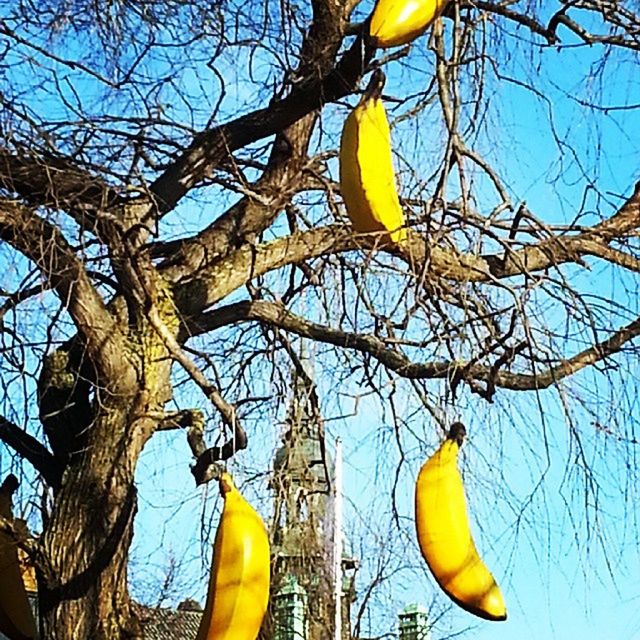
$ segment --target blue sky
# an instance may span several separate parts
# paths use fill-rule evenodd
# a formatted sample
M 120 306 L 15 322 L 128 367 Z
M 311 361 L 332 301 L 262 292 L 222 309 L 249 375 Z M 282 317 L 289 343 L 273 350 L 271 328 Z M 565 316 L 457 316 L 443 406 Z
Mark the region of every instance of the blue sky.
M 635 527 L 621 527 L 621 522 L 634 507 L 630 495 L 625 502 L 618 494 L 620 469 L 608 463 L 608 454 L 619 454 L 604 434 L 595 434 L 585 449 L 602 489 L 602 531 L 606 544 L 604 550 L 593 529 L 590 538 L 582 503 L 584 497 L 579 478 L 567 479 L 569 453 L 567 427 L 548 391 L 542 398 L 549 410 L 546 425 L 550 456 L 549 465 L 541 454 L 533 465 L 528 443 L 519 433 L 534 441 L 537 436 L 523 420 L 516 420 L 512 430 L 497 428 L 498 417 L 488 408 L 470 409 L 461 416 L 469 424 L 470 438 L 463 450 L 461 465 L 467 486 L 470 515 L 478 547 L 501 585 L 510 613 L 506 623 L 487 623 L 457 609 L 440 591 L 422 566 L 413 535 L 412 513 L 413 481 L 421 463 L 436 447 L 433 426 L 426 422 L 418 439 L 405 438 L 407 459 L 395 497 L 403 530 L 391 534 L 391 549 L 381 547 L 391 521 L 390 510 L 393 474 L 397 460 L 382 406 L 373 400 L 363 402 L 357 417 L 330 424 L 330 433 L 339 433 L 345 443 L 346 532 L 349 546 L 362 564 L 358 585 L 363 590 L 378 559 L 390 554 L 389 565 L 397 571 L 381 588 L 370 614 L 371 630 L 391 627 L 388 616 L 410 602 L 421 602 L 433 608 L 437 615 L 446 610 L 433 632 L 434 640 L 471 627 L 468 637 L 513 639 L 570 638 L 631 640 L 640 634 L 637 600 L 640 590 L 637 583 L 638 555 Z M 191 596 L 203 599 L 206 568 L 207 541 L 202 539 L 200 518 L 194 517 L 220 503 L 214 488 L 194 490 L 184 464 L 187 449 L 178 437 L 173 448 L 158 437 L 146 454 L 141 469 L 141 502 L 136 554 L 145 565 L 134 564 L 134 577 L 155 574 L 156 580 L 165 574 L 170 559 L 185 562 L 168 602 Z M 241 479 L 268 467 L 268 463 L 246 464 L 252 453 L 241 454 L 231 467 Z M 265 478 L 245 489 L 254 503 L 269 517 Z M 167 463 L 160 473 L 156 462 L 160 454 Z M 529 504 L 523 509 L 520 503 L 531 495 Z M 153 540 L 159 546 L 149 558 Z M 535 490 L 543 476 L 543 485 Z
M 470 636 L 479 640 L 561 638 L 624 640 L 640 637 L 637 525 L 637 482 L 634 446 L 616 439 L 635 437 L 638 407 L 627 399 L 634 391 L 638 367 L 632 363 L 621 372 L 610 372 L 609 378 L 588 371 L 567 382 L 577 393 L 547 391 L 537 397 L 503 392 L 495 407 L 469 397 L 459 414 L 470 426 L 471 439 L 463 456 L 471 514 L 480 548 L 503 588 L 510 613 L 506 623 L 474 622 L 467 613 L 451 613 L 452 627 L 477 624 Z M 587 192 L 582 224 L 594 222 L 590 209 L 606 215 L 615 209 L 639 178 L 640 122 L 636 111 L 612 110 L 605 115 L 596 110 L 585 113 L 580 102 L 586 100 L 617 107 L 640 102 L 637 62 L 630 55 L 612 56 L 607 83 L 598 86 L 593 70 L 599 55 L 597 48 L 579 47 L 568 37 L 568 50 L 533 53 L 533 64 L 513 54 L 504 74 L 530 63 L 533 86 L 545 94 L 540 100 L 522 87 L 503 85 L 495 100 L 490 129 L 481 145 L 488 158 L 504 168 L 517 202 L 525 199 L 530 210 L 548 223 L 569 223 L 576 215 L 589 181 L 595 184 L 603 197 Z M 614 274 L 591 260 L 592 272 L 579 278 L 585 290 L 617 298 L 632 318 L 638 309 L 634 276 Z M 577 401 L 582 390 L 593 400 L 604 423 L 609 414 L 613 435 L 598 431 L 591 417 L 581 410 Z M 416 454 L 405 475 L 405 515 L 410 518 L 412 482 L 422 458 Z M 587 493 L 582 465 L 588 461 L 594 485 Z M 434 581 L 408 586 L 425 588 L 428 599 Z M 575 443 L 578 433 L 585 460 L 580 460 Z M 569 154 L 568 141 L 577 149 L 579 162 Z M 606 403 L 611 400 L 620 404 L 618 410 L 607 411 Z M 552 114 L 555 132 L 548 127 L 547 115 Z M 438 629 L 433 633 L 435 640 L 446 632 Z M 520 506 L 534 492 L 524 511 Z M 366 469 L 368 455 L 359 463 Z M 577 432 L 570 433 L 569 419 Z

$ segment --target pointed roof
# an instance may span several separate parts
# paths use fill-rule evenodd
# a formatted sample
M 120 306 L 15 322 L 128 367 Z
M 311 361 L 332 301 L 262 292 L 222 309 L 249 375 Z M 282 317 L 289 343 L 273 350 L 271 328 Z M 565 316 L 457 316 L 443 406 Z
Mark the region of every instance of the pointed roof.
M 304 344 L 300 357 L 300 366 L 293 367 L 291 377 L 292 396 L 288 409 L 283 444 L 275 453 L 273 465 L 275 475 L 286 476 L 289 483 L 314 491 L 327 491 L 329 487 L 332 464 L 331 456 L 325 448 L 324 427 L 320 413 L 313 373 L 313 366 L 304 349 Z

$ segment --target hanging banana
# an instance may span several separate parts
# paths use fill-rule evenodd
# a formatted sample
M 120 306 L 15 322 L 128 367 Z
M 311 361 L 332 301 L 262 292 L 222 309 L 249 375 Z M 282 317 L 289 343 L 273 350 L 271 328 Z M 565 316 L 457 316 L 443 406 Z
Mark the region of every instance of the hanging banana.
M 0 531 L 0 632 L 11 640 L 31 640 L 37 638 L 37 628 L 24 584 L 18 556 L 18 550 L 15 541 L 10 534 Z M 12 495 L 18 487 L 18 479 L 12 473 L 5 478 L 0 488 L 0 515 L 15 525 L 18 521 L 13 519 L 12 506 Z
M 348 117 L 343 127 L 340 150 L 340 185 L 347 212 L 355 230 L 361 232 L 385 232 L 380 239 L 402 244 L 406 236 L 403 211 L 397 194 L 391 149 L 390 131 L 384 107 L 380 95 L 386 79 L 382 71 L 376 70 L 362 99 Z
M 506 620 L 507 614 L 502 594 L 493 576 L 480 558 L 470 532 L 464 489 L 457 463 L 459 449 L 466 432 L 462 423 L 454 423 L 451 428 L 448 437 L 422 467 L 416 483 L 415 500 L 417 536 L 421 552 L 438 584 L 451 599 L 464 609 L 480 617 L 495 621 Z
M 268 604 L 270 579 L 270 552 L 267 530 L 261 518 L 251 505 L 246 501 L 235 486 L 230 474 L 224 472 L 219 481 L 220 490 L 225 501 L 215 540 L 212 568 L 206 605 L 195 640 L 256 640 Z
M 376 46 L 386 48 L 407 44 L 420 35 L 429 27 L 442 11 L 447 4 L 447 0 L 378 0 L 376 4 L 371 18 L 369 32 L 372 39 Z

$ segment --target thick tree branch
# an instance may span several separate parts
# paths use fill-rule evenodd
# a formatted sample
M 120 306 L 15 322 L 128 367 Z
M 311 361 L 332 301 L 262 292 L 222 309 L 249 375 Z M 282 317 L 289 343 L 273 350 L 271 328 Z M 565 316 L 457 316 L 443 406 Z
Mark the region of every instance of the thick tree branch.
M 192 428 L 194 424 L 204 423 L 204 417 L 202 411 L 198 409 L 188 409 L 169 412 L 163 412 L 159 413 L 156 431 L 166 431 L 178 429 L 188 429 Z
M 10 447 L 20 456 L 31 464 L 47 483 L 50 487 L 55 488 L 60 485 L 61 471 L 52 454 L 35 438 L 15 424 L 0 415 L 0 440 Z
M 422 273 L 426 264 L 432 276 L 463 282 L 482 282 L 493 283 L 506 278 L 525 275 L 567 263 L 580 262 L 584 257 L 595 256 L 633 270 L 640 268 L 640 262 L 631 256 L 609 246 L 610 241 L 624 238 L 640 227 L 640 183 L 624 205 L 609 219 L 574 235 L 556 235 L 507 254 L 493 254 L 482 256 L 461 253 L 452 248 L 433 245 L 419 233 L 409 230 L 406 244 L 401 248 L 393 244 L 382 245 L 378 234 L 355 234 L 349 226 L 334 225 L 297 233 L 256 246 L 245 245 L 228 257 L 197 273 L 179 297 L 185 303 L 181 307 L 185 313 L 193 315 L 223 299 L 227 295 L 254 278 L 281 267 L 326 255 L 362 248 L 366 250 L 381 249 L 396 255 L 406 261 L 416 273 Z
M 594 231 L 603 241 L 608 242 L 616 238 L 630 234 L 640 228 L 640 181 L 635 186 L 632 194 L 618 211 L 614 215 L 594 226 Z
M 453 249 L 430 244 L 422 235 L 409 229 L 407 241 L 403 248 L 392 245 L 382 245 L 377 234 L 355 234 L 349 226 L 333 225 L 296 233 L 258 246 L 246 244 L 228 257 L 195 274 L 193 279 L 179 287 L 177 298 L 184 313 L 196 317 L 203 309 L 214 304 L 254 278 L 287 265 L 298 263 L 325 255 L 358 249 L 371 250 L 377 248 L 391 253 L 406 261 L 416 273 L 422 273 L 426 264 L 428 273 L 436 277 L 462 282 L 481 282 L 494 283 L 506 278 L 527 275 L 566 263 L 577 262 L 588 256 L 595 256 L 632 270 L 640 269 L 640 262 L 633 257 L 609 246 L 610 241 L 626 237 L 635 229 L 640 227 L 640 188 L 611 219 L 575 235 L 557 235 L 506 254 L 493 254 L 482 256 L 460 253 Z
M 278 214 L 291 200 L 294 195 L 305 188 L 308 176 L 309 167 L 305 167 L 309 142 L 318 118 L 318 112 L 314 111 L 304 116 L 278 133 L 275 137 L 267 165 L 261 177 L 249 186 L 250 192 L 223 215 L 196 236 L 179 244 L 179 249 L 162 266 L 166 278 L 176 281 L 200 268 L 204 262 L 214 256 L 224 256 L 243 244 L 248 237 L 254 237 L 269 226 Z M 313 4 L 314 20 L 301 45 L 299 66 L 292 73 L 293 78 L 314 78 L 329 73 L 335 61 L 346 23 L 339 4 L 322 0 L 316 0 Z
M 538 390 L 546 388 L 590 365 L 597 363 L 617 353 L 629 342 L 640 334 L 640 318 L 612 333 L 610 337 L 543 371 L 530 374 L 504 371 L 496 367 L 460 361 L 439 361 L 424 363 L 416 363 L 400 352 L 387 346 L 384 341 L 373 335 L 346 332 L 313 322 L 292 313 L 279 304 L 263 301 L 246 301 L 228 305 L 202 315 L 197 325 L 192 327 L 195 333 L 201 333 L 238 322 L 254 320 L 265 323 L 307 338 L 345 348 L 353 349 L 373 357 L 390 370 L 405 378 L 417 379 L 460 378 L 467 381 L 473 380 L 487 383 L 488 399 L 492 398 L 492 388 L 498 387 L 514 390 Z M 501 364 L 508 364 L 508 358 L 501 358 Z
M 113 207 L 122 201 L 118 193 L 97 176 L 80 167 L 68 157 L 50 155 L 16 154 L 0 146 L 0 187 L 23 198 L 32 205 L 53 207 L 68 212 L 84 230 L 93 230 L 97 222 L 97 212 Z
M 299 84 L 284 98 L 272 101 L 269 106 L 259 109 L 213 129 L 204 131 L 197 135 L 189 147 L 150 187 L 160 213 L 170 211 L 184 195 L 212 172 L 225 158 L 238 149 L 283 130 L 307 114 L 354 91 L 373 54 L 373 49 L 358 37 L 333 70 L 321 77 L 311 76 Z
M 306 187 L 304 163 L 310 138 L 317 118 L 314 113 L 295 123 L 277 136 L 268 166 L 260 179 L 249 187 L 254 195 L 247 195 L 229 209 L 209 226 L 192 238 L 181 241 L 172 255 L 160 265 L 164 278 L 176 282 L 187 277 L 215 258 L 223 256 L 233 251 L 268 227 L 279 213 L 291 200 L 294 195 Z
M 190 275 L 215 257 L 222 256 L 238 248 L 249 238 L 254 237 L 268 227 L 296 193 L 308 188 L 314 166 L 309 165 L 307 154 L 309 142 L 318 118 L 318 112 L 312 112 L 285 128 L 276 135 L 267 165 L 261 177 L 249 186 L 244 197 L 210 225 L 193 237 L 173 244 L 177 249 L 161 266 L 165 278 L 175 282 Z M 339 18 L 329 19 L 325 18 L 320 26 L 314 22 L 301 47 L 301 63 L 293 75 L 297 77 L 311 74 L 315 76 L 331 67 L 337 52 L 340 29 L 344 27 Z M 164 257 L 164 246 L 154 247 L 154 253 Z M 316 8 L 320 13 L 327 14 L 324 10 Z
M 0 239 L 6 241 L 32 261 L 40 270 L 68 310 L 85 342 L 87 351 L 104 384 L 118 384 L 122 381 L 124 342 L 114 318 L 108 311 L 102 299 L 87 276 L 83 263 L 75 254 L 58 228 L 27 208 L 17 203 L 5 200 L 0 203 Z

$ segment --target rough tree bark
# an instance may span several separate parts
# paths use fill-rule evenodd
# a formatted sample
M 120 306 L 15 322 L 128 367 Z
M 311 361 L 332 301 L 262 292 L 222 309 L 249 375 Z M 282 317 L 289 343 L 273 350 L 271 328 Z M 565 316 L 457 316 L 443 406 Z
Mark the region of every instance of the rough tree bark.
M 171 358 L 162 338 L 146 317 L 153 304 L 166 329 L 176 335 L 178 324 L 170 295 L 160 294 L 137 311 L 137 320 L 120 327 L 125 336 L 123 352 L 110 355 L 111 380 L 96 376 L 95 370 L 81 358 L 87 351 L 77 339 L 47 357 L 40 380 L 40 414 L 59 472 L 53 509 L 42 536 L 38 559 L 39 597 L 43 638 L 93 638 L 104 639 L 141 637 L 141 630 L 133 615 L 128 593 L 127 565 L 136 508 L 135 468 L 142 449 L 155 430 L 159 413 L 170 396 Z M 89 395 L 93 389 L 96 397 L 91 401 Z
M 317 2 L 314 22 L 301 48 L 300 75 L 307 80 L 277 104 L 226 127 L 203 133 L 152 186 L 152 196 L 128 204 L 93 176 L 74 171 L 71 160 L 50 161 L 57 179 L 43 179 L 39 170 L 26 159 L 4 154 L 4 186 L 40 202 L 67 202 L 66 209 L 83 228 L 96 234 L 108 248 L 121 294 L 107 305 L 95 300 L 96 291 L 78 292 L 78 283 L 87 279 L 57 230 L 25 208 L 6 211 L 0 223 L 1 235 L 42 267 L 51 285 L 61 296 L 76 295 L 78 335 L 45 358 L 38 385 L 39 414 L 53 455 L 48 475 L 54 492 L 52 512 L 44 528 L 36 555 L 42 635 L 52 640 L 81 639 L 111 640 L 143 637 L 128 595 L 127 566 L 136 509 L 135 468 L 142 449 L 157 428 L 165 403 L 171 398 L 171 362 L 181 359 L 180 344 L 190 335 L 178 321 L 207 302 L 194 275 L 203 262 L 221 260 L 268 226 L 296 190 L 321 102 L 351 92 L 373 51 L 357 43 L 336 67 L 335 61 L 349 12 L 339 4 Z M 171 208 L 235 148 L 268 135 L 270 126 L 278 134 L 269 163 L 256 191 L 275 196 L 267 208 L 246 198 L 191 244 L 156 269 L 145 246 L 151 221 Z M 235 453 L 227 446 L 204 452 L 196 473 L 198 481 L 206 479 L 210 463 Z M 231 425 L 234 410 L 195 372 L 196 380 Z M 101 317 L 108 330 L 95 335 L 94 325 Z M 241 430 L 233 439 L 235 448 L 244 444 Z M 87 311 L 90 299 L 100 309 L 98 314 Z M 49 238 L 44 247 L 36 236 Z

